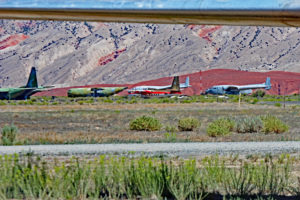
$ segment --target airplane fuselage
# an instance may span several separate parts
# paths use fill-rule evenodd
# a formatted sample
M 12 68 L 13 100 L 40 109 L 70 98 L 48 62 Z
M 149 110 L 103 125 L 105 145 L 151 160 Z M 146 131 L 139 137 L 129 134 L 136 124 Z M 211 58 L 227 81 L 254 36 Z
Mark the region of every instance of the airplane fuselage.
M 222 95 L 227 94 L 231 95 L 231 94 L 235 95 L 242 94 L 251 94 L 253 89 L 264 89 L 268 90 L 271 89 L 271 84 L 270 79 L 268 76 L 265 83 L 259 84 L 240 85 L 217 85 L 210 88 L 206 90 L 204 94 Z
M 73 88 L 68 90 L 68 97 L 107 97 L 113 95 L 122 91 L 128 88 L 126 87 L 103 87 L 99 88 Z
M 150 97 L 169 97 L 179 95 L 181 95 L 181 92 L 179 91 L 162 90 L 161 90 L 143 90 L 139 91 L 131 92 L 130 95 L 133 96 Z

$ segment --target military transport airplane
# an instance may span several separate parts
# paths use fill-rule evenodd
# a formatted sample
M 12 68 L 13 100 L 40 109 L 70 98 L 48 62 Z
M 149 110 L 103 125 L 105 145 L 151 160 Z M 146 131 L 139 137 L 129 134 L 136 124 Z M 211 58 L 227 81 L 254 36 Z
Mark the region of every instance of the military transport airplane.
M 129 94 L 141 91 L 152 90 L 164 90 L 171 89 L 172 87 L 172 85 L 168 85 L 164 86 L 138 86 L 133 88 L 129 90 L 128 91 Z M 186 79 L 185 83 L 181 83 L 179 86 L 180 88 L 184 88 L 191 87 L 191 85 L 189 85 L 189 77 L 186 77 Z M 173 80 L 173 83 L 175 79 L 178 79 L 178 83 L 179 81 L 179 77 L 177 76 L 175 76 Z
M 252 89 L 264 89 L 268 90 L 271 89 L 271 84 L 270 79 L 271 78 L 267 77 L 266 82 L 261 84 L 239 85 L 217 85 L 210 88 L 206 90 L 204 94 L 222 95 L 227 94 L 248 94 L 252 93 Z
M 113 95 L 118 93 L 128 88 L 126 87 L 98 87 L 92 88 L 75 88 L 69 89 L 67 93 L 68 95 L 68 97 L 105 97 Z
M 183 84 L 179 84 L 179 77 L 177 76 L 176 75 L 173 79 L 172 85 L 168 86 L 142 86 L 130 89 L 128 92 L 130 96 L 152 97 L 170 97 L 181 94 L 180 88 L 190 87 L 189 83 L 189 79 L 187 78 L 185 83 Z
M 13 100 L 25 100 L 32 95 L 38 92 L 46 90 L 53 86 L 40 86 L 39 88 L 36 75 L 36 71 L 35 67 L 32 67 L 31 70 L 28 81 L 26 85 L 18 88 L 0 88 L 0 99 Z

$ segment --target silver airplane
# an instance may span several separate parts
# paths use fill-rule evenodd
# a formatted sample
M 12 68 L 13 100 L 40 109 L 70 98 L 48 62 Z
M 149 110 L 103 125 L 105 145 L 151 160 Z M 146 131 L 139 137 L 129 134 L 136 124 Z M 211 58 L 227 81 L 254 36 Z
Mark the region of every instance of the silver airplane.
M 271 78 L 267 77 L 266 82 L 261 84 L 240 85 L 217 85 L 210 88 L 206 90 L 204 94 L 222 95 L 227 94 L 231 94 L 235 95 L 242 94 L 250 94 L 252 93 L 252 89 L 264 89 L 268 90 L 271 89 L 271 84 L 270 79 Z

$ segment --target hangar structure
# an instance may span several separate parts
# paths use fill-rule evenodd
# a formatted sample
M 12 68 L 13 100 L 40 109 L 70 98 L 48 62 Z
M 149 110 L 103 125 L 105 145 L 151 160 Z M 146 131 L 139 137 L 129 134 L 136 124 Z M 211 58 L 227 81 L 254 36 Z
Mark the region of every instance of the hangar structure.
M 276 26 L 287 26 L 296 27 L 300 26 L 300 0 L 203 0 L 12 0 L 0 0 L 0 18 L 9 19 L 55 20 L 78 21 L 126 22 L 131 23 L 156 23 L 179 24 L 194 24 L 227 25 L 253 25 Z

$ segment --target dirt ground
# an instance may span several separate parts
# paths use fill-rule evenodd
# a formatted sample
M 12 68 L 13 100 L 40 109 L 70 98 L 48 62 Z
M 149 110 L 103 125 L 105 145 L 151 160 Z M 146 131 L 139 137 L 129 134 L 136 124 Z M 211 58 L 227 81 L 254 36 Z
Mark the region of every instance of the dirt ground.
M 18 127 L 17 141 L 21 144 L 83 143 L 100 143 L 137 142 L 141 143 L 154 142 L 193 142 L 216 141 L 273 141 L 300 140 L 300 107 L 288 106 L 285 109 L 271 105 L 260 105 L 242 104 L 240 108 L 236 103 L 208 103 L 172 104 L 110 104 L 88 105 L 8 105 L 0 106 L 0 126 L 12 124 Z M 232 133 L 231 135 L 219 137 L 209 137 L 206 133 L 206 129 L 209 123 L 221 117 L 235 117 L 264 115 L 271 114 L 276 116 L 286 123 L 290 128 L 287 133 L 279 134 L 272 134 L 252 133 L 244 134 Z M 163 128 L 159 131 L 150 132 L 129 130 L 129 122 L 137 117 L 144 115 L 155 117 L 163 124 Z M 176 129 L 178 125 L 178 120 L 185 117 L 192 117 L 196 118 L 201 122 L 201 126 L 194 131 L 188 132 L 183 132 L 166 130 L 167 125 Z

